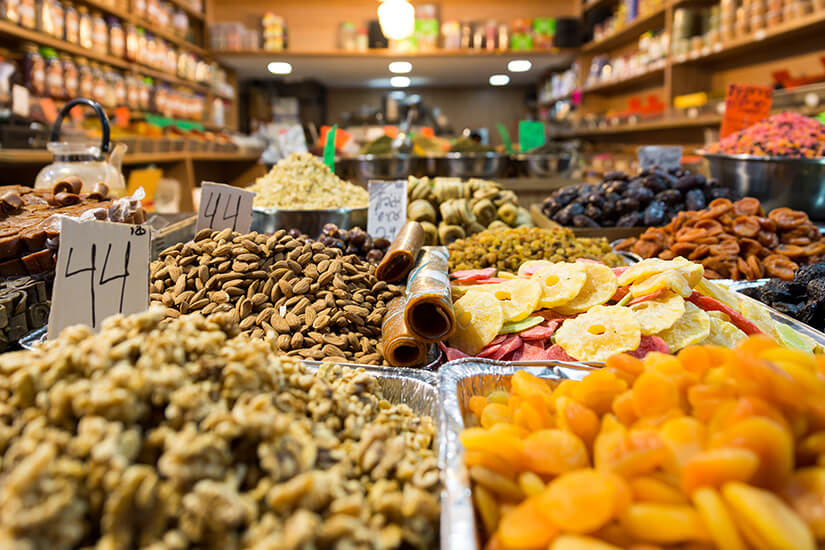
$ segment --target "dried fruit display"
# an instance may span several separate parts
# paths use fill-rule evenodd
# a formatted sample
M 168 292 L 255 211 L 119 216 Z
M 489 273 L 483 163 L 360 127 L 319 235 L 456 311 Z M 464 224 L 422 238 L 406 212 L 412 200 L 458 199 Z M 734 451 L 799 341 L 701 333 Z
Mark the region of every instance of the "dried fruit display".
M 743 289 L 741 292 L 766 304 L 781 312 L 813 327 L 821 331 L 825 331 L 825 262 L 820 262 L 801 267 L 796 270 L 792 280 L 773 279 L 762 286 Z
M 580 380 L 548 381 L 521 370 L 510 377 L 510 388 L 469 397 L 461 439 L 472 488 L 472 499 L 488 550 L 606 550 L 654 548 L 684 548 L 816 550 L 825 542 L 825 358 L 781 347 L 763 336 L 751 336 L 730 350 L 716 346 L 690 346 L 673 356 L 653 353 L 641 360 L 625 353 L 608 357 L 606 366 Z
M 583 228 L 588 227 L 621 227 L 660 226 L 666 224 L 681 211 L 704 209 L 708 203 L 718 198 L 734 198 L 735 192 L 719 185 L 718 181 L 681 169 L 662 170 L 655 167 L 632 176 L 620 171 L 607 172 L 602 182 L 595 184 L 582 183 L 558 189 L 545 199 L 542 205 L 543 214 L 561 225 Z
M 804 212 L 783 208 L 774 209 L 766 216 L 759 200 L 748 197 L 735 202 L 724 199 L 716 199 L 709 204 L 707 209 L 680 213 L 666 226 L 659 228 L 649 228 L 638 238 L 625 239 L 616 248 L 620 250 L 629 250 L 644 258 L 656 257 L 668 260 L 681 256 L 702 264 L 708 278 L 727 278 L 737 280 L 753 280 L 768 276 L 791 281 L 795 272 L 800 266 L 817 262 L 825 258 L 825 238 Z
M 765 120 L 752 125 L 721 140 L 707 147 L 707 152 L 713 154 L 746 155 L 791 158 L 812 158 L 825 157 L 825 125 L 815 119 L 791 112 L 784 112 L 772 116 Z
M 407 218 L 420 223 L 427 236 L 425 244 L 435 245 L 437 244 L 448 245 L 459 239 L 490 229 L 500 230 L 512 227 L 533 227 L 530 213 L 524 208 L 518 206 L 517 196 L 513 191 L 504 189 L 497 183 L 480 179 L 463 180 L 449 177 L 423 178 L 410 177 L 408 183 L 408 203 Z
M 451 270 L 467 270 L 493 268 L 504 271 L 516 272 L 525 262 L 536 260 L 548 260 L 554 262 L 563 262 L 583 258 L 602 261 L 611 266 L 621 266 L 625 262 L 614 252 L 605 238 L 576 238 L 570 229 L 516 228 L 518 229 L 488 230 L 464 239 L 459 240 L 449 245 L 450 258 L 449 263 Z
M 244 235 L 225 230 L 219 232 L 206 229 L 199 232 L 191 242 L 178 244 L 162 252 L 159 258 L 150 265 L 150 301 L 166 307 L 166 315 L 173 318 L 190 312 L 199 312 L 205 315 L 222 312 L 234 313 L 242 329 L 255 337 L 272 334 L 281 353 L 316 360 L 329 358 L 343 362 L 366 364 L 381 364 L 383 360 L 379 344 L 382 322 L 390 301 L 403 293 L 403 288 L 375 279 L 375 265 L 347 254 L 338 247 L 331 247 L 304 237 L 294 237 L 282 229 L 271 235 L 252 233 Z
M 628 267 L 611 268 L 593 261 L 566 263 L 531 261 L 522 265 L 516 275 L 492 269 L 452 272 L 457 327 L 453 335 L 442 348 L 450 360 L 468 355 L 508 361 L 551 360 L 603 361 L 615 353 L 628 352 L 639 358 L 651 352 L 675 353 L 694 344 L 716 345 L 731 348 L 751 334 L 765 334 L 775 341 L 806 351 L 818 349 L 820 345 L 788 326 L 777 324 L 766 309 L 753 306 L 752 302 L 705 279 L 702 265 L 678 257 L 672 260 L 648 259 Z
M 162 310 L 156 309 L 127 318 L 111 317 L 98 335 L 81 326 L 71 327 L 36 351 L 5 353 L 0 359 L 0 547 L 6 549 L 159 548 L 355 548 L 373 545 L 383 548 L 433 548 L 438 539 L 440 481 L 433 445 L 435 427 L 430 417 L 415 415 L 407 405 L 392 405 L 383 399 L 377 380 L 363 371 L 327 364 L 313 374 L 294 358 L 278 357 L 274 340 L 253 339 L 241 332 L 229 313 L 210 318 L 190 314 L 164 324 Z
M 51 303 L 46 281 L 27 276 L 13 278 L 0 282 L 0 352 L 4 351 L 17 345 L 18 341 L 30 332 L 44 326 L 48 323 Z

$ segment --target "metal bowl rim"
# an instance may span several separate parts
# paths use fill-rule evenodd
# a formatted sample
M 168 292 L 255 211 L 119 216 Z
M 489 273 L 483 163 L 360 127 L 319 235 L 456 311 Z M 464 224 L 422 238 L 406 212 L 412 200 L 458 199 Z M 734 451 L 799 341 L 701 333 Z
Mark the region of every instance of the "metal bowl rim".
M 700 154 L 709 159 L 741 161 L 773 162 L 784 163 L 793 163 L 819 165 L 825 165 L 825 157 L 807 158 L 781 157 L 772 156 L 740 155 L 734 155 L 707 153 L 699 150 Z
M 447 152 L 444 156 L 430 157 L 428 158 L 445 159 L 449 159 L 478 158 L 503 159 L 509 156 L 505 153 L 493 152 L 473 153 Z
M 404 160 L 415 158 L 419 156 L 405 153 L 391 153 L 389 154 L 365 154 L 348 157 L 342 157 L 341 161 L 352 160 L 365 161 L 395 159 Z
M 368 212 L 368 206 L 360 207 L 349 207 L 325 209 L 289 209 L 269 208 L 257 207 L 253 206 L 253 213 L 256 212 L 271 215 L 280 213 L 295 214 L 322 213 L 340 213 L 342 214 L 357 211 Z
M 522 153 L 511 155 L 511 158 L 515 160 L 527 160 L 531 158 L 561 158 L 565 156 L 572 157 L 572 152 L 559 152 L 557 153 Z

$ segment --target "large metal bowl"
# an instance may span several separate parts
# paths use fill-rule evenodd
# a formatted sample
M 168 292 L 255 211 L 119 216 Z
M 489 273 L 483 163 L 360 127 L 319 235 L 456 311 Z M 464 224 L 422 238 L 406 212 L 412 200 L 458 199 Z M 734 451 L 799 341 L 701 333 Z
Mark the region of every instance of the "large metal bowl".
M 332 223 L 343 229 L 351 229 L 356 226 L 366 228 L 368 212 L 368 208 L 348 208 L 317 210 L 292 210 L 253 208 L 253 216 L 251 229 L 260 233 L 272 233 L 280 229 L 291 229 L 296 228 L 313 238 L 317 238 L 321 233 L 325 224 Z
M 556 176 L 566 174 L 571 167 L 572 153 L 565 153 L 521 154 L 513 156 L 513 160 L 519 175 L 529 177 L 539 177 L 539 178 Z
M 825 220 L 825 158 L 811 159 L 793 159 L 774 157 L 761 157 L 746 155 L 703 154 L 709 165 L 711 175 L 724 186 L 737 190 L 741 196 L 751 196 L 760 200 L 766 210 L 781 207 L 787 207 L 806 212 L 813 220 Z
M 336 163 L 336 171 L 343 178 L 355 183 L 365 184 L 371 180 L 389 180 L 406 179 L 409 175 L 418 176 L 426 175 L 425 163 L 423 158 L 405 154 L 397 154 L 393 155 L 360 155 L 355 157 L 339 159 Z
M 509 168 L 509 155 L 493 152 L 487 153 L 448 153 L 442 157 L 435 157 L 437 176 L 468 178 L 474 177 L 485 178 L 503 177 Z

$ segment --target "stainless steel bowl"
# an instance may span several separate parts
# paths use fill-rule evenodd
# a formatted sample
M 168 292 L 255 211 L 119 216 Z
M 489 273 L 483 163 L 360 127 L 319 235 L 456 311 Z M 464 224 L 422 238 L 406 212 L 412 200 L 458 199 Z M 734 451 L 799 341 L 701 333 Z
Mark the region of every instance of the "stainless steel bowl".
M 292 210 L 253 208 L 253 216 L 251 229 L 260 233 L 271 233 L 281 229 L 291 229 L 296 228 L 313 238 L 318 238 L 325 224 L 332 223 L 343 229 L 350 229 L 357 226 L 366 229 L 368 208 L 349 208 L 318 210 Z
M 573 156 L 571 153 L 545 153 L 543 154 L 521 154 L 513 156 L 513 160 L 518 171 L 519 175 L 530 177 L 549 177 L 566 174 L 571 169 L 571 160 Z
M 487 153 L 447 153 L 444 157 L 436 157 L 436 170 L 438 176 L 468 178 L 472 177 L 487 178 L 501 177 L 505 175 L 509 166 L 509 157 L 505 154 L 491 152 Z
M 709 165 L 711 175 L 724 186 L 737 190 L 743 196 L 751 196 L 760 200 L 766 210 L 781 207 L 787 207 L 806 212 L 813 220 L 825 220 L 825 158 L 811 159 L 795 159 L 741 155 L 703 154 Z
M 409 175 L 418 176 L 426 175 L 425 168 L 425 163 L 423 158 L 405 154 L 398 154 L 394 155 L 361 155 L 350 158 L 343 158 L 336 162 L 336 168 L 340 167 L 340 170 L 336 169 L 340 176 L 354 183 L 366 184 L 370 180 L 389 180 L 406 179 Z

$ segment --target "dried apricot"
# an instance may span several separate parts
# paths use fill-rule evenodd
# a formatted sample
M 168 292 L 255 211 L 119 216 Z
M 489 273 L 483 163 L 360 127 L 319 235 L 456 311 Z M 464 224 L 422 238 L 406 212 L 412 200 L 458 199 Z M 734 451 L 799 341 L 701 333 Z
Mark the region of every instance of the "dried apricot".
M 536 473 L 527 471 L 529 472 L 523 472 L 519 475 L 517 480 L 519 486 L 528 497 L 540 494 L 544 491 L 546 487 L 544 482 Z
M 508 423 L 510 420 L 510 409 L 505 405 L 494 403 L 489 403 L 482 411 L 480 421 L 483 428 L 488 428 L 498 423 Z
M 731 401 L 721 404 L 714 415 L 709 424 L 709 431 L 713 433 L 722 431 L 743 420 L 755 417 L 764 417 L 774 421 L 785 429 L 790 431 L 790 427 L 784 415 L 775 407 L 761 398 L 753 396 L 742 397 L 735 401 Z
M 751 450 L 759 457 L 759 466 L 752 480 L 754 484 L 763 487 L 781 487 L 790 476 L 794 463 L 794 447 L 790 432 L 774 421 L 763 417 L 755 417 L 738 422 L 721 433 L 712 435 L 710 443 L 712 447 L 739 447 Z
M 488 431 L 493 434 L 505 434 L 514 436 L 520 439 L 526 438 L 530 432 L 526 429 L 515 424 L 503 422 L 494 425 L 489 428 Z
M 693 493 L 692 498 L 697 510 L 709 532 L 713 541 L 719 550 L 747 550 L 727 507 L 718 492 L 711 488 L 701 488 Z
M 505 390 L 498 389 L 500 390 L 493 390 L 487 395 L 487 399 L 489 403 L 507 404 L 509 396 L 509 393 Z
M 464 456 L 464 462 L 467 467 L 480 466 L 487 468 L 509 478 L 515 477 L 516 468 L 500 457 L 496 455 L 486 452 L 466 450 Z
M 682 473 L 682 486 L 684 491 L 689 494 L 700 487 L 720 487 L 725 483 L 731 481 L 749 481 L 756 472 L 759 466 L 759 458 L 756 453 L 746 448 L 721 448 L 706 451 L 693 457 L 684 465 Z
M 605 366 L 609 368 L 614 368 L 622 371 L 635 377 L 641 374 L 644 369 L 644 363 L 639 359 L 627 354 L 614 354 L 606 360 Z
M 812 462 L 825 453 L 825 431 L 820 431 L 806 437 L 799 442 L 796 449 L 798 458 L 808 462 Z
M 692 415 L 702 422 L 709 422 L 720 405 L 725 402 L 732 399 L 736 394 L 735 389 L 729 384 L 720 385 L 716 384 L 697 384 L 688 389 L 687 394 L 687 398 L 692 410 Z
M 689 460 L 704 450 L 706 441 L 706 427 L 693 417 L 681 417 L 670 420 L 663 424 L 659 430 L 659 437 L 672 454 L 673 462 L 667 470 L 675 475 Z
M 469 474 L 471 479 L 480 485 L 504 499 L 515 501 L 517 502 L 524 498 L 524 494 L 519 486 L 509 478 L 482 466 L 474 466 L 469 469 Z
M 633 402 L 633 389 L 624 392 L 616 397 L 613 402 L 612 410 L 620 422 L 626 426 L 630 426 L 636 422 L 638 418 Z
M 664 544 L 672 544 L 690 541 L 706 541 L 710 539 L 708 532 L 698 513 L 690 505 L 672 505 L 641 503 L 634 503 L 620 518 L 620 523 L 632 536 L 638 540 Z
M 493 433 L 482 428 L 470 428 L 462 431 L 459 438 L 466 450 L 485 452 L 499 457 L 516 469 L 521 469 L 525 461 L 524 450 L 524 442 L 520 439 L 512 435 L 501 433 Z
M 680 396 L 678 387 L 672 380 L 654 371 L 646 370 L 636 381 L 633 387 L 633 402 L 636 413 L 639 417 L 656 417 L 680 406 Z
M 487 397 L 482 396 L 474 396 L 470 398 L 468 403 L 468 407 L 473 414 L 480 419 L 482 412 L 484 408 L 488 403 Z
M 615 516 L 616 490 L 612 480 L 602 472 L 590 469 L 583 469 L 563 474 L 553 480 L 539 498 L 542 505 L 542 512 L 557 526 L 567 532 L 582 534 L 593 532 L 608 523 Z
M 649 476 L 640 476 L 630 480 L 629 484 L 635 501 L 663 504 L 671 504 L 675 505 L 688 504 L 687 499 L 683 493 L 678 489 L 656 478 Z
M 757 549 L 786 550 L 814 550 L 816 546 L 813 535 L 808 527 L 798 514 L 772 493 L 737 482 L 731 482 L 723 485 L 722 492 L 725 502 L 728 506 L 737 525 L 747 541 Z
M 544 404 L 540 400 L 535 404 L 525 400 L 520 405 L 514 414 L 514 422 L 532 432 L 552 427 L 553 421 Z
M 589 466 L 589 461 L 587 449 L 582 441 L 575 435 L 567 431 L 555 429 L 545 429 L 530 434 L 524 441 L 524 450 L 527 461 L 528 468 L 542 474 L 558 474 Z
M 503 516 L 498 526 L 498 535 L 503 545 L 509 549 L 516 550 L 541 548 L 545 547 L 554 539 L 558 532 L 557 527 L 546 520 L 543 508 L 542 497 L 530 497 Z
M 576 535 L 561 535 L 553 541 L 548 550 L 621 550 L 620 548 L 602 541 L 595 538 Z
M 617 377 L 612 373 L 602 370 L 596 370 L 589 374 L 572 388 L 571 397 L 580 403 L 594 411 L 597 414 L 604 414 L 611 410 L 612 401 L 618 395 L 627 389 L 627 383 Z
M 689 346 L 679 351 L 677 357 L 684 369 L 700 377 L 703 376 L 706 371 L 714 366 L 712 355 L 706 346 Z
M 783 491 L 783 495 L 795 511 L 807 524 L 817 539 L 825 539 L 825 468 L 819 467 L 799 469 L 794 473 Z
M 541 398 L 549 408 L 552 404 L 552 398 L 553 390 L 546 381 L 523 370 L 518 370 L 511 378 L 511 392 L 524 398 L 535 396 Z
M 586 446 L 591 447 L 600 427 L 599 417 L 590 409 L 566 396 L 563 396 L 556 400 L 556 417 L 559 427 L 572 433 L 579 437 Z

